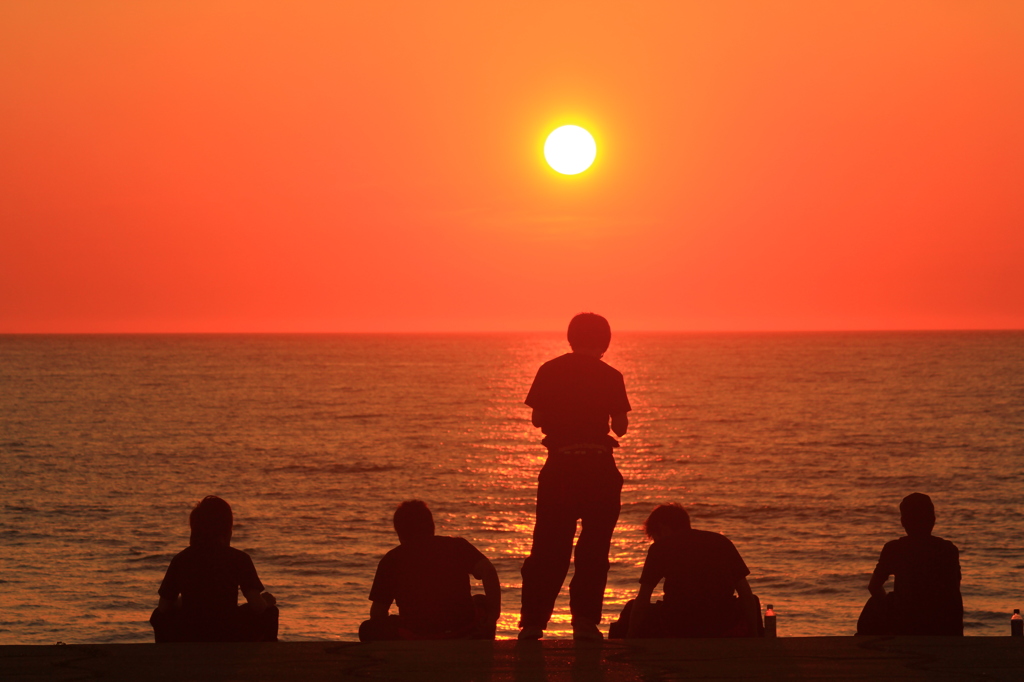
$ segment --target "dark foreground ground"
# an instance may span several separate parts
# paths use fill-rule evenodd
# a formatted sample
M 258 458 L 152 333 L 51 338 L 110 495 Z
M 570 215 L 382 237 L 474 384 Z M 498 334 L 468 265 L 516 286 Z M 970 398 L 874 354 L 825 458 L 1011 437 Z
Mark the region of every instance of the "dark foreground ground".
M 580 645 L 567 641 L 519 644 L 514 641 L 382 643 L 369 645 L 355 643 L 297 642 L 270 644 L 131 644 L 0 647 L 0 681 L 17 682 L 44 680 L 138 680 L 144 682 L 196 680 L 348 680 L 499 681 L 742 680 L 1024 680 L 1024 638 L 959 638 L 913 637 L 889 638 L 822 637 L 743 640 L 657 640 Z

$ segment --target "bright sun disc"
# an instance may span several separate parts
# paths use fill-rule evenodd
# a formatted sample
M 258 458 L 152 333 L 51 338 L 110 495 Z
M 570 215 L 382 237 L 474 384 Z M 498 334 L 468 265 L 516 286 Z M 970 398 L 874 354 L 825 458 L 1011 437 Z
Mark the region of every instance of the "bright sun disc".
M 544 156 L 550 166 L 557 172 L 567 175 L 575 175 L 587 170 L 592 164 L 596 157 L 596 143 L 593 137 L 587 130 L 575 125 L 564 125 L 551 132 L 547 138 L 544 147 Z

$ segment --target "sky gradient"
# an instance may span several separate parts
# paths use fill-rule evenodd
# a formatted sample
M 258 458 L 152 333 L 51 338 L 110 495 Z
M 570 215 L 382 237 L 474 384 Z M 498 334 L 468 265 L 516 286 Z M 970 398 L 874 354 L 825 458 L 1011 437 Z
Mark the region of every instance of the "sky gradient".
M 0 332 L 270 332 L 561 330 L 576 311 L 600 311 L 620 330 L 784 330 L 1024 328 L 1024 2 L 1002 2 L 477 2 L 59 2 L 6 0 L 0 11 Z M 541 150 L 547 132 L 566 122 L 585 126 L 598 140 L 597 162 L 580 176 L 560 176 L 545 165 Z

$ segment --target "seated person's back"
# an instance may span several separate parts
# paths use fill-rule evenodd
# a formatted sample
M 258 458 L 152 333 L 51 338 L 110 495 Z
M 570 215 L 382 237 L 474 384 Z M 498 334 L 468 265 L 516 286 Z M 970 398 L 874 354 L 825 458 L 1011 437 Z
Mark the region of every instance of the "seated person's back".
M 900 504 L 901 522 L 908 534 L 885 544 L 869 585 L 870 594 L 879 599 L 886 599 L 884 586 L 890 575 L 894 578 L 892 596 L 889 600 L 886 629 L 893 634 L 910 635 L 963 635 L 963 609 L 960 588 L 961 575 L 958 549 L 953 543 L 931 534 L 935 521 L 934 505 L 927 495 L 915 493 L 906 497 Z
M 500 613 L 500 585 L 495 568 L 472 544 L 462 538 L 435 535 L 433 516 L 423 501 L 411 500 L 402 503 L 394 514 L 394 526 L 401 544 L 390 551 L 379 562 L 369 597 L 372 602 L 370 619 L 360 626 L 359 635 L 362 641 L 398 639 L 494 638 L 496 620 Z M 484 582 L 485 595 L 474 596 L 471 591 L 470 574 Z M 388 615 L 392 602 L 398 603 L 399 615 Z
M 701 633 L 722 633 L 735 621 L 736 613 L 735 589 L 738 582 L 750 573 L 732 542 L 722 534 L 690 528 L 679 531 L 654 543 L 650 548 L 640 580 L 641 584 L 655 584 L 664 577 L 663 600 L 668 610 L 679 617 L 678 625 L 681 635 L 697 636 Z
M 278 613 L 273 596 L 265 592 L 249 554 L 230 546 L 233 518 L 229 504 L 217 496 L 207 496 L 190 513 L 191 544 L 172 559 L 159 589 L 160 602 L 151 619 L 158 642 L 169 641 L 276 641 Z M 247 603 L 243 608 L 238 605 L 239 590 L 245 596 Z
M 730 539 L 718 533 L 693 529 L 686 511 L 678 504 L 666 504 L 655 509 L 645 523 L 647 534 L 653 540 L 639 580 L 641 586 L 636 599 L 625 609 L 613 636 L 648 637 L 698 637 L 753 636 L 759 634 L 760 605 L 745 579 L 750 572 Z M 651 605 L 651 595 L 662 578 L 664 596 L 661 602 Z
M 263 591 L 263 587 L 251 558 L 244 552 L 230 546 L 216 545 L 188 546 L 172 559 L 159 590 L 160 595 L 173 599 L 180 593 L 182 612 L 187 621 L 206 630 L 215 630 L 219 627 L 233 621 L 238 603 L 238 592 Z
M 404 627 L 418 633 L 440 633 L 457 630 L 474 619 L 475 609 L 470 586 L 469 575 L 481 560 L 487 561 L 484 555 L 463 538 L 433 535 L 400 545 L 389 551 L 379 564 L 370 595 L 370 600 L 377 601 L 392 599 L 399 608 Z

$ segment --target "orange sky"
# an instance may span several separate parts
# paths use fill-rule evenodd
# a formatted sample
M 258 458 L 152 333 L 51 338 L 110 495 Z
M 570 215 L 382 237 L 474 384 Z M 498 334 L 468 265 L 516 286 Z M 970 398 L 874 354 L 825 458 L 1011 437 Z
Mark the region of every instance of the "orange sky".
M 0 332 L 257 331 L 440 331 L 561 329 L 578 310 L 601 311 L 618 330 L 692 330 L 1024 328 L 1024 3 L 947 0 L 856 2 L 443 2 L 135 2 L 7 0 L 0 4 Z M 558 176 L 540 155 L 545 134 L 561 122 L 585 125 L 599 141 L 598 161 L 580 177 Z

